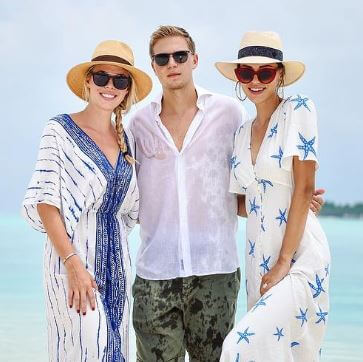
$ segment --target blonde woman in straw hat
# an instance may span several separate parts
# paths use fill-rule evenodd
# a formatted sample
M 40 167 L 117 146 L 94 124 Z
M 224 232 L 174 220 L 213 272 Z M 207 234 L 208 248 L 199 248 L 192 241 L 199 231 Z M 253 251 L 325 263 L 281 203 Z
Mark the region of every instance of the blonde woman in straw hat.
M 329 307 L 328 288 L 330 257 L 329 247 L 324 233 L 315 215 L 309 208 L 314 189 L 315 171 L 318 165 L 317 156 L 318 137 L 315 106 L 309 98 L 300 94 L 285 98 L 279 93 L 283 88 L 295 82 L 304 74 L 305 65 L 297 61 L 284 61 L 281 40 L 275 32 L 248 32 L 243 37 L 237 60 L 216 63 L 217 69 L 226 77 L 236 82 L 236 87 L 239 98 L 243 99 L 239 90 L 243 90 L 246 97 L 256 105 L 256 118 L 244 124 L 236 133 L 234 150 L 231 163 L 230 192 L 242 195 L 240 213 L 247 216 L 246 254 L 246 287 L 248 312 L 224 340 L 221 361 L 319 361 L 322 342 L 326 327 Z
M 131 105 L 146 97 L 153 84 L 147 74 L 135 67 L 133 54 L 129 46 L 118 41 L 104 41 L 97 46 L 91 61 L 77 65 L 70 70 L 67 76 L 67 82 L 72 92 L 87 102 L 85 109 L 79 113 L 58 115 L 48 122 L 41 138 L 39 154 L 35 169 L 23 203 L 23 215 L 35 229 L 47 233 L 44 258 L 44 280 L 47 312 L 49 361 L 128 361 L 128 338 L 130 287 L 130 262 L 127 240 L 127 234 L 134 225 L 138 214 L 138 192 L 134 165 L 131 135 L 122 129 L 122 115 L 130 109 Z

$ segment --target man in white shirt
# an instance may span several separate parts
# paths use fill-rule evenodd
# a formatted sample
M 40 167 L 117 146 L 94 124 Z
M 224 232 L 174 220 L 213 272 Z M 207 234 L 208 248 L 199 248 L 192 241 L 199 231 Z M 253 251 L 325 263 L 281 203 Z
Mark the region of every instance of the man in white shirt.
M 162 93 L 152 102 L 133 116 L 129 126 L 135 138 L 138 181 L 140 193 L 140 211 L 139 215 L 141 242 L 136 265 L 136 279 L 133 288 L 134 301 L 133 320 L 137 342 L 137 360 L 146 362 L 157 361 L 183 361 L 187 349 L 191 361 L 208 362 L 219 361 L 223 340 L 233 326 L 240 280 L 239 265 L 236 241 L 237 219 L 237 200 L 235 195 L 228 192 L 230 171 L 230 163 L 233 147 L 234 134 L 247 117 L 246 111 L 237 101 L 229 97 L 215 94 L 194 85 L 192 74 L 198 63 L 198 58 L 193 40 L 184 29 L 173 26 L 162 26 L 151 35 L 150 52 L 153 68 L 163 88 Z
M 236 196 L 228 192 L 230 167 L 229 162 L 232 154 L 234 133 L 245 118 L 246 113 L 236 100 L 229 97 L 214 94 L 194 85 L 192 74 L 198 63 L 194 42 L 184 29 L 170 26 L 160 28 L 151 36 L 150 51 L 153 68 L 162 85 L 163 91 L 154 101 L 136 113 L 130 122 L 130 128 L 135 138 L 138 181 L 140 192 L 140 211 L 139 218 L 142 243 L 138 254 L 136 269 L 137 277 L 133 288 L 134 300 L 134 324 L 137 341 L 137 361 L 183 361 L 186 349 L 192 361 L 219 361 L 223 340 L 233 326 L 240 278 L 236 241 L 237 219 L 237 203 Z

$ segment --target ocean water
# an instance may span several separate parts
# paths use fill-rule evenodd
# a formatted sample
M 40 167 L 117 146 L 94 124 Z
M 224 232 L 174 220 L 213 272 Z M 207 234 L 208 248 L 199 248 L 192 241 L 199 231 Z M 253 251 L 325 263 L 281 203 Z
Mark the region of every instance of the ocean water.
M 0 362 L 18 361 L 25 362 L 47 362 L 46 329 L 42 283 L 42 259 L 44 236 L 34 231 L 18 216 L 0 215 Z M 323 347 L 322 356 L 322 361 L 336 362 L 355 361 L 363 361 L 363 220 L 356 220 L 325 218 L 321 218 L 321 222 L 330 242 L 332 256 L 331 277 L 330 282 L 331 304 L 327 333 Z M 239 250 L 243 269 L 243 258 L 245 223 L 241 219 L 238 234 Z M 139 242 L 138 231 L 136 227 L 130 238 L 132 261 L 135 258 Z M 246 309 L 244 288 L 240 289 L 237 320 L 241 318 Z M 130 351 L 135 351 L 135 343 L 132 331 Z

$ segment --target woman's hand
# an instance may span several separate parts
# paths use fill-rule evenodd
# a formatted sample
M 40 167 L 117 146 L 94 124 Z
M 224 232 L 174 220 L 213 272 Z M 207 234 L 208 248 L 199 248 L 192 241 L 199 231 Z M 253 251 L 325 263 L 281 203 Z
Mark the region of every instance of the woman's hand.
M 260 286 L 260 292 L 261 296 L 264 294 L 271 288 L 283 279 L 288 273 L 290 269 L 291 264 L 291 260 L 286 260 L 286 261 L 278 259 L 277 263 L 272 267 L 270 271 L 265 274 L 262 278 Z
M 97 289 L 97 285 L 94 279 L 86 269 L 77 255 L 73 255 L 65 264 L 67 270 L 68 284 L 68 301 L 70 309 L 74 305 L 77 312 L 86 315 L 87 305 L 87 300 L 92 310 L 95 310 L 96 305 L 94 289 Z
M 310 209 L 315 213 L 313 214 L 317 215 L 320 213 L 321 209 L 323 206 L 325 201 L 324 200 L 322 196 L 325 192 L 325 190 L 323 189 L 316 189 L 313 194 L 312 200 L 310 204 Z

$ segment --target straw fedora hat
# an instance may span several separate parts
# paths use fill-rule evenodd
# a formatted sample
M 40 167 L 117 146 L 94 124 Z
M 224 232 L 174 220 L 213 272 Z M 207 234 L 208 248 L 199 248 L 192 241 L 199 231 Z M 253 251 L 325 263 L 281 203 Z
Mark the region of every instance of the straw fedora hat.
M 136 101 L 140 101 L 148 95 L 152 88 L 152 80 L 147 74 L 134 66 L 134 57 L 131 48 L 125 43 L 114 40 L 107 40 L 100 43 L 96 48 L 93 54 L 91 61 L 79 64 L 71 68 L 67 75 L 67 83 L 71 90 L 80 98 L 84 99 L 84 83 L 86 75 L 90 67 L 100 64 L 114 65 L 127 70 L 130 74 L 135 84 Z
M 284 79 L 284 86 L 290 85 L 298 80 L 303 74 L 305 70 L 305 65 L 300 61 L 283 60 L 283 49 L 281 39 L 277 33 L 273 32 L 250 31 L 244 34 L 241 42 L 237 60 L 216 62 L 215 65 L 221 74 L 230 79 L 237 82 L 238 81 L 234 71 L 237 64 L 257 64 L 280 63 L 284 65 L 285 72 Z

